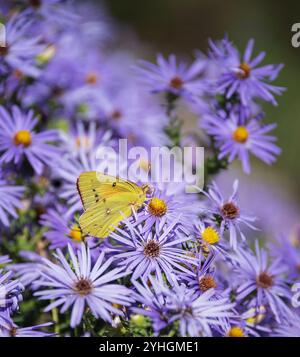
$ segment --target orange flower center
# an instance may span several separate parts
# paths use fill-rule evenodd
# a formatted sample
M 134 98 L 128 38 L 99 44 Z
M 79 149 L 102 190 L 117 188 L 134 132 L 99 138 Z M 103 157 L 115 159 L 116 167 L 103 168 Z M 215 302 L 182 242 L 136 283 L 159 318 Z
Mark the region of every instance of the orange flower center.
M 237 142 L 241 143 L 245 143 L 247 140 L 249 136 L 249 133 L 246 127 L 242 126 L 238 126 L 233 133 L 233 139 Z
M 214 278 L 210 275 L 206 275 L 202 277 L 199 282 L 199 286 L 201 291 L 204 292 L 212 288 L 216 288 L 217 286 L 217 285 Z
M 27 130 L 19 130 L 15 135 L 13 139 L 15 145 L 22 145 L 26 147 L 30 146 L 32 141 L 31 133 Z
M 75 241 L 80 242 L 78 241 L 82 241 L 82 232 L 78 225 L 75 224 L 71 229 L 69 233 L 69 237 Z
M 167 210 L 167 205 L 165 201 L 161 199 L 157 198 L 152 198 L 149 203 L 148 206 L 149 212 L 153 215 L 159 217 L 161 217 L 166 214 Z
M 244 62 L 240 64 L 239 69 L 242 70 L 238 73 L 238 77 L 241 79 L 245 79 L 249 77 L 251 73 L 251 70 L 250 65 Z
M 98 80 L 98 75 L 94 72 L 89 72 L 86 77 L 86 83 L 91 84 L 96 84 Z
M 233 326 L 229 331 L 228 333 L 228 337 L 243 337 L 245 336 L 244 333 L 243 329 L 237 326 Z

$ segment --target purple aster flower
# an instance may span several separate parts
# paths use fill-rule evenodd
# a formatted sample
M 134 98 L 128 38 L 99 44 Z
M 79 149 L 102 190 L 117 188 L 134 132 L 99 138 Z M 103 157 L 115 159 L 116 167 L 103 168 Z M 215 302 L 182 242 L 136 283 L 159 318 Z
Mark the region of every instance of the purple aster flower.
M 9 226 L 9 215 L 16 219 L 18 216 L 16 212 L 16 208 L 21 208 L 22 205 L 20 201 L 22 197 L 24 192 L 24 188 L 20 186 L 13 186 L 8 184 L 3 180 L 0 179 L 0 222 L 6 226 Z
M 117 134 L 121 137 L 126 137 L 130 145 L 140 145 L 144 147 L 159 146 L 167 145 L 169 141 L 163 129 L 168 125 L 168 118 L 154 99 L 144 95 L 141 86 L 131 81 L 129 83 L 125 82 L 122 90 L 115 91 L 110 94 L 103 97 L 100 104 L 103 111 L 104 120 L 110 128 L 114 129 Z
M 225 230 L 229 231 L 230 240 L 230 244 L 233 249 L 238 250 L 238 237 L 241 237 L 242 241 L 246 241 L 246 237 L 241 230 L 240 225 L 243 224 L 252 229 L 257 230 L 252 224 L 256 219 L 256 218 L 248 215 L 243 212 L 239 206 L 238 201 L 238 180 L 235 180 L 233 186 L 233 193 L 228 199 L 224 199 L 224 198 L 215 182 L 208 188 L 208 193 L 203 192 L 209 200 L 207 209 L 217 221 L 220 220 L 220 231 L 222 236 Z
M 222 253 L 219 255 L 226 256 L 227 254 L 228 246 L 227 242 L 223 240 L 223 236 L 220 231 L 220 228 L 218 227 L 216 222 L 211 219 L 205 219 L 203 220 L 198 219 L 194 225 L 193 234 L 202 254 L 205 255 L 212 253 L 218 252 Z
M 251 59 L 254 45 L 254 40 L 250 39 L 246 47 L 245 52 L 242 59 L 237 49 L 228 41 L 222 41 L 223 50 L 215 46 L 212 49 L 215 58 L 222 73 L 217 84 L 216 92 L 220 92 L 225 94 L 227 98 L 231 98 L 234 94 L 238 94 L 243 105 L 249 105 L 249 104 L 253 98 L 259 98 L 272 103 L 273 105 L 277 105 L 274 94 L 279 95 L 285 90 L 284 88 L 272 85 L 269 83 L 276 79 L 283 65 L 266 65 L 261 67 L 257 67 L 265 57 L 265 52 L 262 52 L 253 59 Z
M 263 305 L 271 310 L 278 322 L 287 319 L 291 312 L 286 303 L 285 300 L 291 298 L 291 292 L 284 278 L 284 274 L 286 273 L 286 266 L 283 265 L 279 259 L 269 262 L 267 252 L 259 247 L 258 240 L 255 243 L 255 256 L 252 252 L 245 250 L 239 250 L 233 258 L 233 262 L 235 266 L 235 273 L 237 277 L 238 286 L 236 291 L 237 295 L 236 297 L 238 301 L 244 301 L 250 298 L 250 304 L 254 303 L 258 312 L 260 306 Z
M 141 276 L 147 279 L 153 274 L 156 276 L 159 282 L 163 283 L 164 279 L 164 275 L 171 285 L 177 284 L 179 279 L 177 275 L 180 272 L 188 272 L 184 265 L 189 262 L 192 264 L 194 260 L 186 251 L 182 249 L 182 243 L 188 242 L 191 238 L 178 227 L 178 219 L 167 226 L 162 226 L 158 234 L 150 231 L 143 232 L 141 225 L 137 226 L 125 219 L 125 229 L 118 228 L 110 234 L 111 238 L 121 245 L 111 247 L 114 252 L 114 257 L 117 261 L 119 266 L 125 266 L 127 270 L 132 272 L 132 280 L 136 280 Z
M 215 276 L 215 267 L 214 262 L 216 255 L 213 251 L 206 258 L 203 254 L 199 253 L 196 254 L 197 263 L 196 267 L 191 267 L 190 271 L 181 275 L 182 279 L 188 287 L 188 288 L 192 290 L 194 294 L 198 296 L 202 294 L 206 291 L 210 289 L 219 289 Z
M 165 113 L 157 102 L 156 98 L 150 97 L 143 92 L 141 85 L 135 82 L 130 79 L 126 79 L 123 87 L 112 90 L 107 88 L 106 93 L 102 98 L 100 105 L 103 111 L 103 119 L 109 127 L 113 129 L 121 138 L 126 137 L 130 145 L 140 145 L 144 147 L 159 146 L 167 145 L 169 140 L 163 129 L 168 125 L 168 119 Z
M 40 330 L 41 328 L 46 327 L 53 325 L 53 323 L 52 322 L 41 324 L 35 326 L 27 327 L 23 328 L 16 325 L 11 319 L 7 318 L 2 318 L 0 324 L 0 337 L 49 337 L 54 336 L 56 335 L 52 333 L 48 333 Z
M 187 231 L 191 232 L 193 227 L 193 222 L 195 222 L 201 210 L 199 203 L 198 197 L 195 195 L 186 194 L 185 190 L 186 184 L 175 183 L 171 182 L 172 183 L 161 184 L 157 184 L 150 197 L 145 205 L 145 209 L 140 211 L 135 224 L 145 223 L 143 225 L 143 232 L 150 231 L 154 225 L 156 230 L 156 234 L 158 234 L 160 227 L 165 224 L 169 225 L 176 219 Z
M 69 245 L 68 250 L 71 259 L 71 263 L 68 262 L 60 250 L 58 248 L 56 257 L 59 263 L 58 265 L 46 259 L 43 260 L 45 265 L 42 272 L 42 277 L 35 285 L 46 290 L 39 291 L 34 294 L 43 300 L 53 300 L 44 311 L 49 311 L 58 306 L 62 305 L 61 310 L 62 314 L 73 305 L 72 309 L 70 326 L 73 328 L 80 324 L 87 305 L 95 318 L 101 318 L 106 321 L 112 323 L 112 314 L 119 315 L 123 315 L 122 311 L 112 305 L 115 304 L 129 306 L 132 301 L 130 294 L 130 290 L 124 286 L 110 283 L 129 274 L 121 267 L 108 270 L 112 262 L 113 257 L 104 262 L 104 252 L 100 254 L 95 264 L 92 267 L 90 249 L 82 243 L 81 248 L 75 255 L 73 248 Z
M 256 175 L 252 176 L 246 175 L 236 168 L 233 167 L 229 170 L 223 171 L 216 179 L 218 186 L 226 189 L 231 187 L 234 179 L 237 178 L 243 183 L 239 186 L 239 207 L 247 207 L 247 211 L 252 213 L 259 218 L 259 228 L 264 232 L 265 236 L 272 237 L 276 237 L 281 233 L 286 234 L 290 226 L 292 229 L 299 220 L 300 213 L 300 209 L 297 198 L 291 190 L 289 190 L 290 184 L 288 180 L 284 185 L 287 189 L 281 189 L 283 183 L 281 182 L 270 184 L 270 180 L 266 177 L 262 179 L 261 175 Z M 255 233 L 248 230 L 247 234 Z M 300 242 L 300 228 L 299 230 L 299 244 Z M 281 222 L 285 222 L 284 226 Z
M 151 277 L 150 278 L 150 287 L 147 281 L 143 280 L 142 284 L 135 280 L 133 283 L 137 291 L 136 299 L 142 304 L 142 308 L 133 308 L 134 311 L 141 314 L 149 317 L 153 322 L 153 327 L 156 335 L 167 326 L 171 325 L 175 322 L 179 322 L 179 334 L 184 337 L 189 336 L 194 337 L 203 336 L 212 337 L 212 329 L 216 327 L 224 325 L 224 319 L 229 318 L 232 314 L 231 310 L 235 305 L 228 302 L 227 298 L 217 299 L 213 299 L 215 293 L 213 289 L 208 290 L 198 297 L 193 294 L 191 290 L 187 289 L 185 285 L 174 286 L 171 290 L 165 285 Z
M 9 76 L 5 77 L 6 75 L 6 71 L 5 66 L 0 64 L 0 75 L 1 79 L 0 86 L 0 93 L 4 100 L 3 99 L 2 103 L 6 102 L 11 101 L 14 95 L 16 95 L 17 99 L 18 100 L 23 97 L 24 94 L 26 90 L 25 88 L 26 78 L 23 73 L 19 70 L 16 69 L 11 72 Z
M 0 62 L 8 66 L 8 72 L 9 74 L 12 68 L 22 72 L 27 75 L 33 77 L 37 77 L 40 73 L 36 56 L 41 53 L 45 46 L 41 44 L 40 38 L 35 36 L 29 36 L 28 31 L 32 23 L 32 20 L 28 14 L 23 13 L 19 14 L 16 14 L 11 17 L 5 25 L 6 29 L 6 47 L 0 47 Z
M 252 308 L 240 314 L 236 311 L 236 315 L 227 320 L 226 321 L 221 330 L 220 333 L 222 336 L 231 337 L 259 337 L 263 333 L 270 333 L 270 329 L 261 325 L 261 324 L 264 319 L 266 315 L 266 310 L 262 305 L 258 312 Z
M 11 114 L 4 107 L 0 107 L 0 127 L 1 131 L 0 136 L 0 152 L 2 152 L 0 159 L 0 163 L 5 163 L 12 162 L 18 165 L 25 156 L 37 174 L 41 174 L 44 166 L 49 164 L 59 157 L 60 150 L 52 145 L 49 145 L 48 142 L 57 141 L 58 137 L 56 130 L 50 130 L 38 133 L 34 132 L 34 128 L 39 120 L 33 116 L 33 112 L 23 113 L 19 107 L 13 106 Z
M 23 287 L 18 280 L 11 280 L 13 273 L 11 272 L 3 272 L 3 270 L 0 270 L 0 316 L 4 313 L 10 314 L 18 309 L 18 304 L 22 299 L 22 295 Z
M 272 124 L 262 125 L 259 121 L 254 118 L 248 119 L 245 123 L 241 124 L 237 115 L 233 111 L 227 119 L 217 115 L 209 115 L 204 118 L 203 127 L 209 135 L 213 137 L 216 146 L 219 150 L 218 158 L 222 159 L 227 156 L 230 163 L 237 157 L 241 162 L 245 173 L 249 173 L 251 172 L 249 155 L 250 153 L 269 165 L 275 161 L 277 156 L 281 153 L 281 149 L 274 143 L 277 139 L 276 137 L 267 134 L 276 127 L 276 124 Z
M 21 99 L 28 105 L 39 103 L 44 109 L 46 101 L 46 109 L 51 110 L 47 105 L 48 100 L 59 105 L 62 110 L 64 115 L 68 117 L 75 114 L 82 117 L 93 120 L 101 115 L 101 99 L 104 94 L 104 85 L 112 80 L 112 74 L 117 70 L 108 69 L 102 55 L 94 49 L 99 45 L 94 43 L 87 45 L 90 40 L 90 35 L 83 37 L 82 34 L 86 29 L 79 30 L 79 25 L 76 21 L 76 28 L 73 27 L 74 31 L 64 31 L 61 33 L 54 32 L 55 35 L 53 39 L 54 44 L 50 48 L 54 54 L 51 59 L 43 69 L 39 81 L 33 84 L 26 92 L 26 97 Z M 120 73 L 119 67 L 117 72 Z
M 71 219 L 71 217 L 66 215 L 66 210 L 52 209 L 48 209 L 47 213 L 43 214 L 41 217 L 40 224 L 49 229 L 44 233 L 45 238 L 50 242 L 49 249 L 54 249 L 67 247 L 69 243 L 75 251 L 76 250 L 81 248 L 81 243 L 83 242 L 87 243 L 92 250 L 92 261 L 95 257 L 98 258 L 99 252 L 95 249 L 98 245 L 99 242 L 97 238 L 95 244 L 94 238 L 87 236 L 83 235 L 81 228 L 76 219 Z
M 62 212 L 53 209 L 49 209 L 48 212 L 41 216 L 40 224 L 49 229 L 44 235 L 50 243 L 50 249 L 63 248 L 70 244 L 71 244 L 73 248 L 79 248 L 81 242 L 85 239 L 79 226 L 76 222 L 71 220 Z
M 88 121 L 94 120 L 96 118 L 100 117 L 102 113 L 102 109 L 100 105 L 103 95 L 103 91 L 98 90 L 96 87 L 89 85 L 84 85 L 67 91 L 61 95 L 60 100 L 62 104 L 67 116 L 75 115 L 81 119 Z
M 208 55 L 211 60 L 209 63 L 210 66 L 213 67 L 213 71 L 212 69 L 213 74 L 217 73 L 218 74 L 214 76 L 215 79 L 215 76 L 220 76 L 221 72 L 222 72 L 222 68 L 220 68 L 218 64 L 222 61 L 222 63 L 226 62 L 227 67 L 230 63 L 231 59 L 228 55 L 229 50 L 227 49 L 232 45 L 227 36 L 226 34 L 224 38 L 220 40 L 214 41 L 213 41 L 210 37 L 208 41 L 209 45 L 208 51 Z
M 200 77 L 204 70 L 206 62 L 200 59 L 196 59 L 193 64 L 189 66 L 186 62 L 177 62 L 175 55 L 171 55 L 166 60 L 160 53 L 157 57 L 157 65 L 146 61 L 140 61 L 140 65 L 137 70 L 141 78 L 150 88 L 154 93 L 158 93 L 162 92 L 167 93 L 171 93 L 189 100 L 193 100 L 200 95 L 202 95 L 206 86 L 202 78 Z

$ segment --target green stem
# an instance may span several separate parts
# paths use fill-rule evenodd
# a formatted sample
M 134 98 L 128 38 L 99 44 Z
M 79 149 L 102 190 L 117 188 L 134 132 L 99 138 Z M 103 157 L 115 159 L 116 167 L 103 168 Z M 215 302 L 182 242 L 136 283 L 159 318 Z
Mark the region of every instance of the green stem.
M 213 138 L 211 138 L 211 147 L 213 151 L 213 155 L 205 159 L 204 168 L 204 175 L 205 175 L 204 179 L 205 185 L 204 189 L 206 189 L 207 185 L 206 184 L 211 177 L 216 175 L 222 171 L 223 170 L 227 169 L 229 163 L 227 157 L 220 159 L 218 158 L 219 152 L 215 145 Z
M 59 335 L 60 331 L 59 321 L 58 310 L 57 308 L 53 308 L 51 311 L 52 317 L 53 322 L 55 322 L 54 329 L 55 333 Z

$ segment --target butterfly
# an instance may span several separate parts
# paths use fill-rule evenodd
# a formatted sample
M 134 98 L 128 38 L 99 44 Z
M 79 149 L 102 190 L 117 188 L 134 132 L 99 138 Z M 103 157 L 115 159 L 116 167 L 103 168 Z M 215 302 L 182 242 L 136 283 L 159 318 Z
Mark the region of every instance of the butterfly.
M 118 177 L 108 175 L 94 171 L 82 173 L 77 180 L 77 187 L 85 212 L 79 217 L 79 224 L 84 235 L 90 235 L 99 238 L 104 238 L 108 236 L 110 232 L 114 231 L 115 229 L 124 218 L 132 215 L 133 210 L 138 211 L 146 200 L 146 196 L 150 189 L 148 185 L 140 186 L 130 181 L 124 180 Z

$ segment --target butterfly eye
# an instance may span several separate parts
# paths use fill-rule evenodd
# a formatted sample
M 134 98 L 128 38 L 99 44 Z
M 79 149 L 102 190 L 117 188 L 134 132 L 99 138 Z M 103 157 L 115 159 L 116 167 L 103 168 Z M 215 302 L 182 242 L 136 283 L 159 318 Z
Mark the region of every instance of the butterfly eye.
M 112 187 L 116 187 L 116 182 L 113 182 Z

